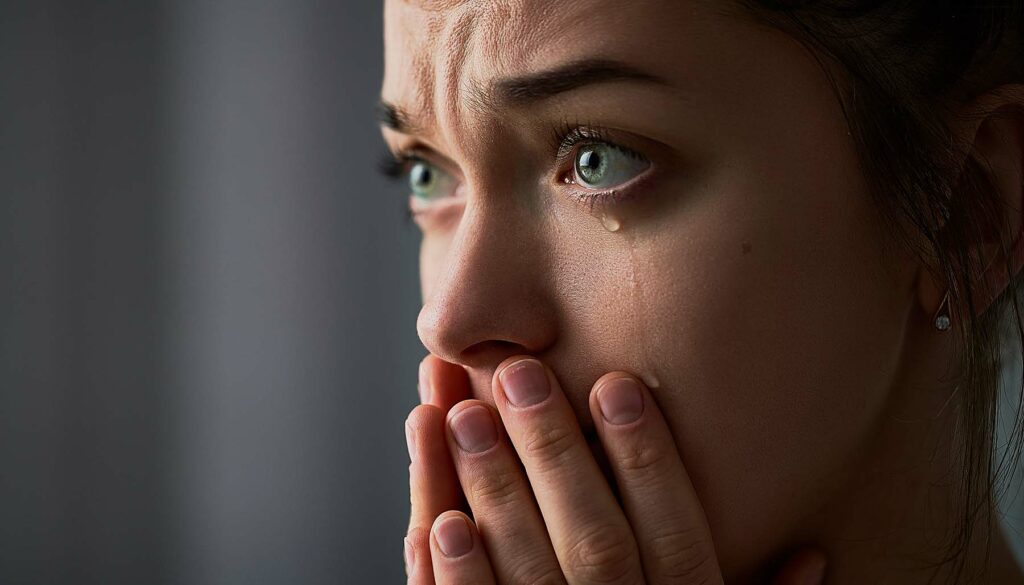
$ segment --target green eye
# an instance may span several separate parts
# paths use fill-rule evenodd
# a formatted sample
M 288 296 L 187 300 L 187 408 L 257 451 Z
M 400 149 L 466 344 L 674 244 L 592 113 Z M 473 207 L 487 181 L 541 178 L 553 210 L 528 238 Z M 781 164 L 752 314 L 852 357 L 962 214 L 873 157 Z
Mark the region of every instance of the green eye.
M 424 200 L 431 200 L 450 195 L 454 182 L 449 175 L 435 166 L 423 160 L 414 162 L 409 172 L 409 183 L 414 196 Z
M 640 156 L 611 144 L 603 143 L 586 144 L 578 150 L 574 163 L 574 182 L 586 187 L 596 189 L 608 189 L 625 183 L 637 176 L 649 166 L 649 162 Z

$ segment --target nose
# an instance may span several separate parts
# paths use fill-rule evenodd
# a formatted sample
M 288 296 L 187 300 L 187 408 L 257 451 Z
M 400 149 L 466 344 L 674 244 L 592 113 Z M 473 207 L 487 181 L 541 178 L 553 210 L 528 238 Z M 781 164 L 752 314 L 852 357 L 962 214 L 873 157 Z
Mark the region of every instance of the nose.
M 417 319 L 417 332 L 426 348 L 441 359 L 473 368 L 493 368 L 506 358 L 522 353 L 539 354 L 552 344 L 556 336 L 556 312 L 550 289 L 551 277 L 546 259 L 547 247 L 536 225 L 527 226 L 528 220 L 516 218 L 515 212 L 506 208 L 468 203 L 434 282 L 425 287 L 428 295 Z

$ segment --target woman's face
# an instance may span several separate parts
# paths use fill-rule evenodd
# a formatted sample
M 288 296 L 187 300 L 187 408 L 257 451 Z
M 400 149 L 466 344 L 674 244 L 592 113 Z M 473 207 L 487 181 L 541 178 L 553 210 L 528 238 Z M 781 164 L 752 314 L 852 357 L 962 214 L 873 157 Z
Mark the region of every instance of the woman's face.
M 416 326 L 427 350 L 468 370 L 476 397 L 492 402 L 490 382 L 495 366 L 519 352 L 536 355 L 554 370 L 588 433 L 593 429 L 586 401 L 595 379 L 612 370 L 626 370 L 645 378 L 669 421 L 708 518 L 723 567 L 750 566 L 802 528 L 799 519 L 821 507 L 862 453 L 898 373 L 906 323 L 913 309 L 915 266 L 907 258 L 882 255 L 887 238 L 870 199 L 836 95 L 819 65 L 798 42 L 716 2 L 579 0 L 435 1 L 388 0 L 386 10 L 386 71 L 381 98 L 397 108 L 384 135 L 393 152 L 412 152 L 425 162 L 408 163 L 417 192 L 409 198 L 423 235 L 421 258 L 423 306 Z

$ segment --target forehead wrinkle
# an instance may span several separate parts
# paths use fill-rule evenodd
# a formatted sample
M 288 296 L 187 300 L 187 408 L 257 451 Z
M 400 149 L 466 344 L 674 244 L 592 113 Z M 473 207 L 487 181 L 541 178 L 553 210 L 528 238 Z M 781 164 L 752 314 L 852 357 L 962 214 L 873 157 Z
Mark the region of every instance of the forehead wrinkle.
M 550 36 L 549 31 L 556 30 L 563 24 L 560 20 L 566 9 L 580 0 L 561 0 L 555 3 L 548 0 L 493 0 L 486 4 L 485 16 L 479 19 L 474 39 L 479 41 L 473 49 L 489 67 L 491 73 L 486 79 L 470 76 L 466 80 L 466 87 L 462 97 L 467 110 L 481 116 L 495 116 L 496 110 L 493 89 L 494 79 L 527 73 L 536 66 L 529 59 L 543 54 L 544 45 L 558 38 Z
M 385 17 L 385 30 L 390 25 L 397 25 L 401 33 L 388 38 L 385 55 L 385 82 L 391 81 L 395 90 L 396 105 L 411 114 L 409 127 L 424 130 L 433 116 L 434 72 L 433 51 L 443 27 L 442 15 L 434 13 L 411 19 L 406 16 L 409 12 L 426 12 L 419 2 L 410 2 L 406 0 L 390 0 L 386 2 Z M 403 56 L 410 62 L 408 67 L 397 66 L 396 57 Z M 393 71 L 402 71 L 404 75 L 396 77 Z M 399 43 L 401 48 L 396 47 L 394 43 Z
M 502 73 L 506 75 L 520 74 L 531 66 L 530 59 L 545 49 L 544 44 L 556 40 L 558 36 L 552 36 L 549 31 L 557 29 L 560 14 L 564 14 L 564 8 L 576 0 L 567 0 L 556 2 L 548 0 L 506 0 L 492 4 L 488 17 L 483 25 L 485 41 L 482 53 L 486 60 Z
M 458 123 L 468 115 L 478 118 L 496 118 L 490 93 L 492 81 L 498 78 L 520 76 L 562 60 L 561 53 L 565 52 L 566 33 L 579 32 L 578 11 L 606 6 L 606 0 L 442 0 L 431 1 L 394 0 L 406 12 L 419 13 L 417 18 L 402 18 L 402 34 L 409 48 L 411 65 L 404 93 L 408 110 L 425 130 L 450 134 L 445 141 L 452 146 L 452 139 L 466 138 Z
M 479 5 L 463 5 L 463 10 L 459 10 L 449 21 L 443 33 L 441 50 L 437 51 L 438 59 L 436 65 L 438 73 L 435 82 L 437 86 L 435 96 L 442 98 L 436 111 L 439 131 L 449 127 L 455 135 L 448 141 L 454 145 L 461 134 L 459 121 L 465 113 L 472 113 L 474 86 L 470 57 L 475 35 L 480 29 L 477 25 L 481 11 L 475 8 Z M 469 106 L 469 112 L 462 112 L 463 106 Z
M 411 108 L 418 127 L 425 121 L 433 118 L 433 77 L 431 71 L 432 64 L 427 53 L 422 51 L 416 51 L 413 58 L 414 66 L 412 67 L 414 79 L 412 86 L 413 92 L 412 100 L 414 104 Z

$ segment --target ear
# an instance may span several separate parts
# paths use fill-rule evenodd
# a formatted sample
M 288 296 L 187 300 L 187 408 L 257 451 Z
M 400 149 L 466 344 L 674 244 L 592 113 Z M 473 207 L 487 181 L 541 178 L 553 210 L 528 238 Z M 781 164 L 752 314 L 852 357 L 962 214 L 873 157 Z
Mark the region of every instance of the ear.
M 997 230 L 986 234 L 969 249 L 980 272 L 972 275 L 973 315 L 982 315 L 1008 286 L 1011 278 L 1019 273 L 1024 263 L 1024 238 L 1020 237 L 1024 221 L 1024 85 L 1004 85 L 981 96 L 962 107 L 952 127 L 959 144 L 964 144 L 963 163 L 958 168 L 966 168 L 967 159 L 971 160 L 987 173 L 992 185 L 996 190 L 1000 204 L 999 219 L 1006 231 L 1001 234 Z M 919 282 L 919 298 L 925 308 L 933 312 L 939 309 L 948 284 L 935 281 L 923 268 Z

